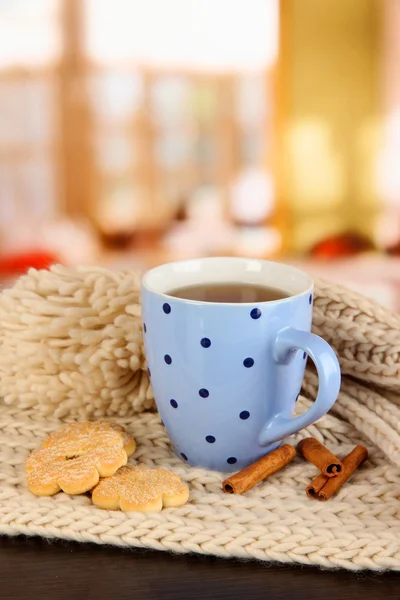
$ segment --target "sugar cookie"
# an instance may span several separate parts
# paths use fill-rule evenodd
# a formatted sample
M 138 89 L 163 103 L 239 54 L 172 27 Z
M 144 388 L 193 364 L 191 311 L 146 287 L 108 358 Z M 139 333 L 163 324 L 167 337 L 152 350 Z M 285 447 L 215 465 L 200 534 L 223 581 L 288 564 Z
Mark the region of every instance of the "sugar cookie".
M 111 477 L 100 480 L 99 484 L 93 489 L 92 498 L 94 504 L 101 508 L 108 509 L 120 509 L 124 511 L 134 511 L 146 513 L 151 512 L 159 512 L 163 507 L 177 507 L 187 503 L 189 492 L 187 485 L 183 483 L 179 477 L 172 472 L 162 469 L 151 469 L 146 466 L 141 465 L 136 467 L 128 466 L 122 467 Z
M 124 449 L 128 457 L 134 453 L 136 449 L 136 443 L 134 439 L 130 436 L 122 426 L 114 422 L 100 421 L 96 423 L 102 423 L 107 425 L 116 431 L 120 433 L 123 439 Z
M 51 434 L 43 443 L 41 448 L 31 453 L 25 463 L 29 490 L 36 495 L 41 496 L 53 495 L 62 490 L 70 494 L 79 494 L 88 491 L 98 483 L 100 477 L 108 477 L 114 474 L 121 466 L 126 464 L 128 456 L 135 449 L 135 443 L 121 427 L 100 420 L 99 422 L 83 422 L 68 424 L 58 431 Z
M 52 433 L 47 438 L 42 444 L 41 448 L 56 447 L 61 443 L 66 444 L 66 439 L 71 440 L 74 446 L 79 437 L 79 444 L 83 443 L 86 441 L 92 445 L 97 444 L 103 447 L 104 432 L 111 430 L 115 431 L 121 435 L 123 442 L 123 447 L 128 457 L 132 455 L 136 448 L 135 440 L 131 437 L 122 426 L 114 422 L 110 422 L 102 420 L 91 422 L 77 422 L 66 425 L 59 430 Z

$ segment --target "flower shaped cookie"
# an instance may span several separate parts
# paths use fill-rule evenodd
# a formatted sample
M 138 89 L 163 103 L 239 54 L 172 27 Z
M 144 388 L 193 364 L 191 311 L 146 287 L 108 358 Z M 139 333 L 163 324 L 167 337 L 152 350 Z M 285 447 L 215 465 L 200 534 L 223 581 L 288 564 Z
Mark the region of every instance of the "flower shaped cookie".
M 159 512 L 163 507 L 175 507 L 183 505 L 187 502 L 189 495 L 188 487 L 184 484 L 178 476 L 171 472 L 163 469 L 154 469 L 141 465 L 136 467 L 128 466 L 122 467 L 113 476 L 101 480 L 92 493 L 92 502 L 100 508 L 111 509 L 120 509 L 124 511 L 151 512 Z
M 79 494 L 88 491 L 98 483 L 100 477 L 108 477 L 114 474 L 121 466 L 126 464 L 128 456 L 134 452 L 136 445 L 134 440 L 130 438 L 123 428 L 113 423 L 100 421 L 96 422 L 83 422 L 68 424 L 59 431 L 52 433 L 44 442 L 39 450 L 32 452 L 25 462 L 29 490 L 37 496 L 48 496 L 53 495 L 62 490 L 70 494 Z

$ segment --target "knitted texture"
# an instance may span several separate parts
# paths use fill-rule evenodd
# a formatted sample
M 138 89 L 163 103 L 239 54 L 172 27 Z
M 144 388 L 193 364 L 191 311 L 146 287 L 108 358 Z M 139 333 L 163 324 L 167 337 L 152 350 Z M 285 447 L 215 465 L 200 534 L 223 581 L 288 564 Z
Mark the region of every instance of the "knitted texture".
M 317 279 L 315 283 L 315 295 L 313 317 L 313 331 L 328 341 L 335 349 L 340 361 L 342 373 L 355 377 L 366 382 L 373 383 L 400 392 L 400 316 L 391 312 L 372 300 L 366 298 L 361 295 L 342 286 Z
M 129 415 L 155 406 L 146 367 L 143 345 L 140 300 L 140 278 L 136 272 L 115 272 L 100 268 L 87 267 L 71 268 L 55 266 L 49 271 L 31 269 L 28 275 L 21 277 L 13 288 L 3 292 L 0 297 L 0 395 L 7 404 L 14 404 L 24 408 L 36 407 L 41 414 L 62 417 L 67 415 L 79 418 Z
M 305 486 L 317 474 L 316 468 L 301 458 L 242 496 L 224 495 L 220 486 L 225 474 L 190 467 L 174 455 L 157 412 L 141 412 L 153 403 L 145 369 L 141 332 L 137 275 L 130 273 L 113 273 L 97 269 L 65 269 L 58 267 L 48 273 L 33 271 L 0 297 L 1 346 L 0 351 L 0 392 L 6 400 L 0 406 L 0 534 L 12 535 L 23 534 L 132 547 L 207 554 L 352 569 L 400 569 L 400 475 L 399 318 L 354 292 L 318 280 L 316 288 L 314 329 L 336 348 L 345 375 L 339 397 L 331 413 L 287 441 L 294 443 L 311 434 L 342 458 L 359 442 L 367 445 L 371 458 L 327 504 L 307 499 Z M 190 498 L 187 505 L 150 515 L 106 511 L 96 508 L 86 496 L 71 497 L 61 493 L 49 498 L 36 498 L 27 490 L 24 462 L 29 452 L 38 447 L 45 436 L 67 422 L 83 416 L 118 415 L 112 420 L 124 426 L 137 442 L 137 451 L 128 463 L 169 468 L 190 485 Z M 316 394 L 317 376 L 310 369 L 304 380 L 304 394 L 296 405 L 299 412 L 305 411 Z M 136 372 L 143 383 L 121 392 Z M 108 389 L 101 396 L 101 385 Z M 118 375 L 109 375 L 113 367 Z M 57 388 L 59 379 L 65 387 Z
M 128 464 L 139 463 L 171 469 L 190 485 L 190 498 L 187 505 L 153 514 L 127 513 L 97 509 L 86 496 L 71 497 L 61 493 L 49 498 L 36 498 L 27 490 L 24 461 L 28 453 L 39 446 L 45 435 L 61 426 L 61 422 L 53 417 L 37 417 L 33 411 L 3 406 L 0 410 L 0 534 L 13 535 L 23 534 L 128 547 L 141 547 L 183 553 L 192 552 L 220 556 L 316 565 L 328 568 L 365 569 L 400 569 L 400 530 L 399 511 L 400 469 L 390 465 L 381 451 L 369 443 L 370 460 L 354 474 L 350 483 L 344 486 L 336 497 L 325 504 L 310 500 L 305 495 L 306 484 L 318 473 L 314 466 L 299 458 L 283 470 L 242 496 L 223 494 L 221 487 L 224 474 L 189 467 L 174 455 L 157 413 L 142 413 L 133 418 L 117 418 L 117 422 L 125 426 L 137 441 L 138 449 Z M 352 425 L 328 414 L 313 426 L 288 441 L 295 443 L 307 434 L 314 436 L 340 456 L 347 454 L 355 444 L 366 441 Z

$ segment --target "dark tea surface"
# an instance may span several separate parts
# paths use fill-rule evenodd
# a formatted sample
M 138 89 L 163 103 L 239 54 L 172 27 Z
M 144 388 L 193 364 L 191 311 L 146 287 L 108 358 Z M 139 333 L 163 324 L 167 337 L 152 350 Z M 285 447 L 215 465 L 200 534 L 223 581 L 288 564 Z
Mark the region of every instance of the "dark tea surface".
M 201 284 L 186 286 L 170 291 L 168 294 L 173 297 L 196 301 L 224 303 L 258 303 L 278 300 L 286 298 L 291 295 L 283 290 L 273 287 L 253 284 L 239 283 L 216 283 L 214 284 Z

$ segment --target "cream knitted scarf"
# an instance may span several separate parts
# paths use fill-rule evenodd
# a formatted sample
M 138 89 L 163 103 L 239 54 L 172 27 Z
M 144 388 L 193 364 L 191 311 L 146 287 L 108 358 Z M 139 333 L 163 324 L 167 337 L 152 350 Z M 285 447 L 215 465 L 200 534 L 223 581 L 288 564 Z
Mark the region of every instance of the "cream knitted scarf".
M 32 271 L 0 295 L 0 515 L 0 534 L 23 534 L 156 549 L 298 563 L 352 569 L 400 569 L 400 318 L 372 301 L 342 287 L 317 280 L 315 298 L 314 331 L 325 338 L 337 351 L 344 376 L 341 393 L 331 413 L 290 440 L 294 443 L 308 434 L 318 438 L 341 457 L 359 442 L 366 444 L 371 458 L 326 505 L 306 499 L 304 488 L 315 474 L 315 468 L 300 459 L 242 496 L 223 495 L 220 487 L 224 474 L 189 467 L 174 455 L 155 408 L 145 364 L 141 332 L 138 274 L 131 272 L 113 272 L 98 268 L 69 269 L 57 266 L 48 271 Z M 129 462 L 169 467 L 189 483 L 191 495 L 188 505 L 151 515 L 97 510 L 86 496 L 70 497 L 62 493 L 50 498 L 33 497 L 25 484 L 24 461 L 28 453 L 39 445 L 44 436 L 67 420 L 101 417 L 110 417 L 127 427 L 137 440 L 138 450 Z M 303 394 L 298 404 L 302 412 L 315 397 L 317 381 L 313 371 L 306 372 Z

